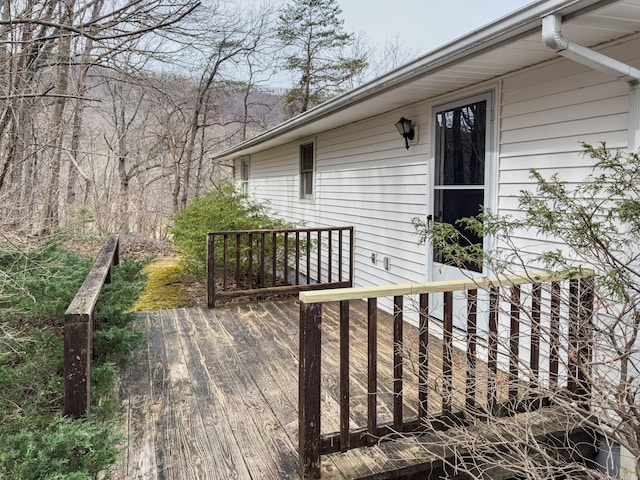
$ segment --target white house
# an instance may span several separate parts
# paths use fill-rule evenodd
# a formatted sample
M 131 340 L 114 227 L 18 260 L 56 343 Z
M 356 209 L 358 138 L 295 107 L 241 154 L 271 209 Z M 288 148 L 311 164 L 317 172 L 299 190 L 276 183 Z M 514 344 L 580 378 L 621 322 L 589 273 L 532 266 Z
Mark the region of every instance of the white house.
M 596 144 L 603 141 L 611 148 L 637 150 L 640 145 L 640 0 L 540 0 L 427 54 L 375 80 L 335 98 L 217 155 L 216 159 L 234 160 L 237 177 L 255 199 L 269 201 L 272 212 L 288 220 L 312 226 L 355 226 L 356 235 L 354 286 L 380 285 L 442 279 L 459 273 L 441 264 L 430 249 L 419 245 L 411 220 L 416 217 L 447 221 L 475 214 L 480 203 L 501 214 L 514 213 L 518 206 L 517 194 L 531 183 L 529 169 L 580 181 L 591 172 L 582 154 L 581 142 Z M 414 136 L 407 139 L 408 149 L 395 126 L 401 118 L 411 120 Z M 532 244 L 532 239 L 521 238 L 523 249 Z
M 640 0 L 540 0 L 420 57 L 398 69 L 316 107 L 217 155 L 216 159 L 234 160 L 237 178 L 255 199 L 268 201 L 273 212 L 289 221 L 318 227 L 352 225 L 356 229 L 354 286 L 382 285 L 444 279 L 461 273 L 443 265 L 429 248 L 419 245 L 411 219 L 419 217 L 451 222 L 457 218 L 475 214 L 481 204 L 502 215 L 516 212 L 520 190 L 532 184 L 529 171 L 534 167 L 544 174 L 558 173 L 562 178 L 579 180 L 590 174 L 588 159 L 582 156 L 581 142 L 596 144 L 603 141 L 611 148 L 637 150 L 640 145 Z M 401 118 L 410 120 L 414 133 L 407 146 L 395 127 Z M 521 238 L 524 249 L 536 239 Z
M 582 179 L 590 172 L 579 142 L 606 142 L 611 148 L 636 149 L 640 143 L 640 69 L 640 0 L 540 0 L 421 57 L 377 79 L 333 99 L 225 151 L 214 158 L 235 161 L 237 175 L 253 198 L 268 200 L 274 213 L 292 222 L 304 222 L 309 226 L 356 226 L 355 286 L 375 285 L 436 280 L 460 273 L 447 270 L 425 246 L 420 246 L 411 221 L 416 216 L 448 221 L 475 213 L 480 203 L 502 214 L 517 209 L 517 193 L 531 183 L 529 169 L 558 172 L 566 178 Z M 410 119 L 415 133 L 407 149 L 395 126 L 400 118 Z M 463 145 L 455 141 L 463 136 L 467 139 Z

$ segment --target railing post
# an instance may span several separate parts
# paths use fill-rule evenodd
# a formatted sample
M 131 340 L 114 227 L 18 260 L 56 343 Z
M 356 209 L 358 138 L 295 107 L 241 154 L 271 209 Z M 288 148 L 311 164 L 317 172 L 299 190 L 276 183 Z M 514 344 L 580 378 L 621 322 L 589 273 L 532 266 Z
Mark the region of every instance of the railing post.
M 300 306 L 299 370 L 299 460 L 302 479 L 320 479 L 320 403 L 321 343 L 321 327 L 322 307 L 321 303 L 308 304 L 301 301 Z
M 64 413 L 69 416 L 78 417 L 88 414 L 90 406 L 90 371 L 92 348 L 93 314 L 65 314 L 64 339 L 64 370 L 65 374 L 64 403 Z
M 215 304 L 215 234 L 210 232 L 207 236 L 207 302 L 208 308 L 214 308 Z M 226 261 L 226 250 L 225 252 L 225 263 Z M 225 271 L 226 273 L 226 265 L 224 265 Z
M 349 283 L 352 288 L 354 280 L 355 262 L 355 231 L 354 227 L 350 227 L 349 232 L 350 230 L 350 252 L 349 275 Z

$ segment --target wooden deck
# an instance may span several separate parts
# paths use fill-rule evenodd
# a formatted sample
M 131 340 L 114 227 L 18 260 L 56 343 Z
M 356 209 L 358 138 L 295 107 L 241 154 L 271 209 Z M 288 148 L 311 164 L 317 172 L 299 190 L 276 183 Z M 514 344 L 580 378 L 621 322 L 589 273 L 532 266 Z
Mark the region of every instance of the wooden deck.
M 212 309 L 196 308 L 140 313 L 140 321 L 149 333 L 149 345 L 134 353 L 134 360 L 120 382 L 121 400 L 125 410 L 126 450 L 112 477 L 120 479 L 233 479 L 244 480 L 299 479 L 298 432 L 298 407 L 299 303 L 293 300 L 235 304 Z M 419 443 L 411 435 L 397 441 L 321 456 L 321 479 L 357 479 L 376 480 L 399 477 L 411 480 L 442 477 L 442 458 L 454 432 L 431 433 Z M 339 431 L 338 320 L 337 306 L 326 304 L 322 326 L 321 432 L 325 434 Z M 367 335 L 365 302 L 352 302 L 350 332 L 350 387 L 351 391 L 350 426 L 355 428 L 366 426 L 366 403 Z M 378 420 L 380 424 L 393 419 L 393 317 L 379 311 L 378 322 Z M 418 338 L 418 330 L 405 323 L 404 341 L 407 352 L 404 362 L 403 418 L 415 418 L 418 401 L 416 366 L 411 354 L 411 343 Z M 581 429 L 544 409 L 533 413 L 542 426 L 538 431 L 584 433 Z M 436 360 L 442 352 L 442 342 L 429 339 L 430 390 L 441 390 L 442 362 Z M 452 360 L 453 382 L 461 396 L 453 401 L 455 406 L 465 402 L 464 354 L 455 351 Z M 429 402 L 429 411 L 436 413 L 443 407 L 439 401 Z M 486 377 L 486 366 L 478 364 L 478 378 Z M 478 385 L 478 399 L 486 396 Z
M 149 331 L 149 346 L 136 352 L 133 363 L 120 383 L 121 399 L 125 407 L 128 446 L 114 478 L 176 479 L 299 479 L 298 440 L 298 329 L 299 307 L 296 300 L 238 304 L 210 310 L 198 308 L 145 313 L 139 319 Z M 321 478 L 389 478 L 386 472 L 407 469 L 421 461 L 420 449 L 389 442 L 383 445 L 323 456 Z M 338 378 L 332 373 L 323 371 L 323 418 L 335 418 L 335 424 L 326 421 L 321 430 L 327 433 L 338 430 L 337 413 Z M 323 325 L 323 358 L 337 358 L 335 322 L 327 319 Z M 366 339 L 365 302 L 352 308 L 352 337 Z M 378 349 L 379 363 L 388 362 L 389 378 L 380 381 L 382 391 L 388 384 L 388 397 L 392 395 L 392 344 L 381 342 Z M 352 383 L 357 390 L 361 368 L 366 369 L 366 349 L 353 341 L 352 362 L 362 366 L 353 370 Z M 380 338 L 391 338 L 392 318 L 382 313 L 379 319 Z M 363 426 L 365 401 L 361 407 L 354 406 L 352 413 L 354 426 Z M 391 411 L 380 408 L 381 422 L 391 418 Z M 407 416 L 413 410 L 407 399 Z

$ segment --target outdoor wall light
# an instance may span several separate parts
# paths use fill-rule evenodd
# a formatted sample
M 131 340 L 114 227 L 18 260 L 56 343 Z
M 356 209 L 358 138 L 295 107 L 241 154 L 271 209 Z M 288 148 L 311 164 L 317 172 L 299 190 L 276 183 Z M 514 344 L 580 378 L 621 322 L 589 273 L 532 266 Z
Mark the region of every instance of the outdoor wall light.
M 394 125 L 398 131 L 403 137 L 405 139 L 406 149 L 409 149 L 409 140 L 413 140 L 415 135 L 415 131 L 412 124 L 412 121 L 403 117 Z

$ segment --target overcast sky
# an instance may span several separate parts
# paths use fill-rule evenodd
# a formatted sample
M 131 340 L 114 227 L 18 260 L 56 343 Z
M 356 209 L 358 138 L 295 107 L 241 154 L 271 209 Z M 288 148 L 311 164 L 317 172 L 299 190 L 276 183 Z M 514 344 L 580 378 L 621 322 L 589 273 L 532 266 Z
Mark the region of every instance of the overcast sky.
M 364 37 L 364 45 L 381 53 L 385 44 L 396 44 L 406 49 L 403 55 L 398 56 L 402 63 L 431 51 L 492 22 L 526 5 L 533 3 L 533 0 L 337 0 L 342 12 L 341 17 L 344 21 L 344 29 L 348 32 Z M 255 6 L 264 3 L 271 4 L 275 1 L 285 5 L 293 0 L 225 0 L 236 5 Z M 271 86 L 289 87 L 292 80 L 285 72 L 270 78 Z M 369 75 L 379 75 L 386 71 L 383 64 L 382 72 L 374 68 Z
M 466 34 L 532 2 L 532 0 L 337 0 L 343 12 L 344 26 L 349 33 L 364 33 L 372 43 L 383 44 L 388 41 L 393 42 L 397 38 L 400 44 L 410 48 L 419 56 Z

